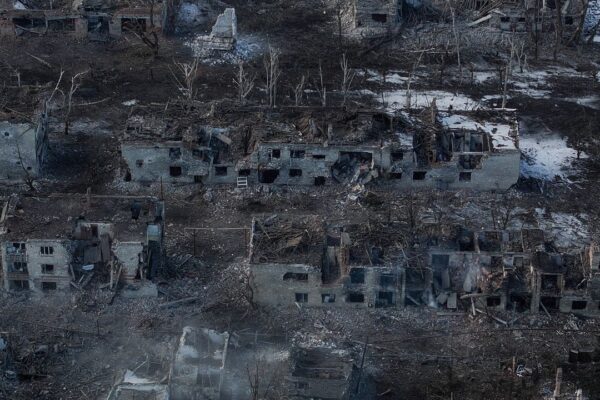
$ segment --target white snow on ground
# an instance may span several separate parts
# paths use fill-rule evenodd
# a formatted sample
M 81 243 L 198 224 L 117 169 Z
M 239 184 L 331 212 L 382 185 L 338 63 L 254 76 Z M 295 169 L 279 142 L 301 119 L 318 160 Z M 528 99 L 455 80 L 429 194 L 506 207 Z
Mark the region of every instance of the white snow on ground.
M 519 147 L 529 160 L 522 160 L 521 165 L 521 174 L 526 177 L 552 181 L 557 177 L 567 182 L 570 182 L 567 176 L 572 171 L 571 167 L 572 161 L 576 159 L 577 152 L 574 149 L 567 147 L 566 139 L 556 136 L 550 136 L 538 137 L 526 136 L 519 139 Z M 582 158 L 587 156 L 581 154 Z
M 399 71 L 395 71 L 385 75 L 385 83 L 398 84 L 406 84 L 409 78 L 406 76 L 402 76 Z M 376 71 L 372 70 L 367 70 L 368 77 L 366 80 L 370 82 L 384 83 L 384 76 L 380 73 Z M 413 78 L 413 82 L 414 82 L 416 78 Z M 358 71 L 356 75 L 360 74 Z
M 431 90 L 427 91 L 412 91 L 410 98 L 410 106 L 413 108 L 421 108 L 429 106 L 435 98 L 437 107 L 441 111 L 445 111 L 450 109 L 455 110 L 472 110 L 482 108 L 480 103 L 465 95 L 461 94 L 456 94 L 446 91 Z M 384 100 L 387 106 L 388 112 L 393 112 L 407 107 L 407 93 L 405 89 L 396 91 L 384 92 Z M 382 96 L 376 96 L 380 102 Z
M 484 71 L 477 71 L 473 73 L 473 79 L 475 83 L 479 84 L 483 83 L 488 80 L 494 79 L 498 79 L 498 73 L 496 72 Z
M 573 98 L 564 98 L 561 100 L 572 102 L 592 108 L 598 110 L 600 110 L 600 98 L 599 96 L 591 95 L 593 96 L 588 96 Z

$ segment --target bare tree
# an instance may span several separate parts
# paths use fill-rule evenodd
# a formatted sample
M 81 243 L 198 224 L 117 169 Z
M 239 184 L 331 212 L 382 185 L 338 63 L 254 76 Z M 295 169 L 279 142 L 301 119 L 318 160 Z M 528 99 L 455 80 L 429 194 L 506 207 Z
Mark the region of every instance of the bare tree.
M 454 7 L 450 4 L 449 0 L 448 1 L 448 6 L 449 4 L 452 20 L 452 28 L 455 41 L 457 60 L 459 71 L 459 84 L 463 83 L 462 82 L 462 67 L 461 63 L 460 42 L 460 37 L 456 25 L 456 12 Z
M 198 76 L 198 71 L 199 59 L 196 58 L 190 63 L 173 62 L 178 73 L 178 74 L 170 67 L 169 68 L 179 90 L 188 103 L 188 107 L 191 107 L 193 101 L 196 95 L 195 83 Z M 179 73 L 180 77 L 178 77 Z
M 34 185 L 35 179 L 33 176 L 24 164 L 24 162 L 21 151 L 19 143 L 20 138 L 15 138 L 15 143 L 19 164 L 24 174 L 24 178 L 23 179 L 25 183 L 28 187 L 30 191 L 35 191 L 35 187 Z M 23 135 L 33 128 L 29 128 L 29 129 L 21 134 Z
M 159 37 L 157 33 L 160 29 L 155 26 L 154 21 L 154 16 L 155 0 L 146 0 L 150 9 L 150 19 L 149 17 L 150 26 L 146 30 L 145 19 L 143 23 L 137 20 L 124 24 L 124 29 L 132 33 L 145 45 L 151 50 L 154 57 L 158 56 L 159 50 Z
M 247 96 L 248 96 L 254 87 L 255 75 L 251 75 L 245 71 L 243 61 L 240 60 L 238 63 L 238 70 L 236 76 L 233 80 L 238 92 L 238 99 L 241 104 L 245 104 Z
M 342 70 L 342 78 L 341 89 L 343 97 L 342 105 L 345 105 L 347 98 L 349 92 L 353 81 L 355 77 L 355 72 L 351 69 L 350 69 L 348 64 L 348 60 L 344 52 L 340 61 L 340 65 Z
M 76 74 L 71 78 L 71 84 L 65 99 L 66 103 L 65 122 L 65 129 L 64 131 L 65 135 L 68 135 L 69 131 L 71 111 L 72 111 L 72 100 L 73 96 L 77 91 L 80 88 L 82 80 L 85 75 L 91 71 L 87 70 Z
M 300 80 L 297 85 L 294 86 L 294 96 L 295 106 L 297 106 L 301 105 L 304 93 L 304 89 L 306 84 L 307 79 L 306 75 L 303 74 Z
M 319 81 L 315 83 L 315 88 L 319 95 L 322 107 L 326 107 L 327 103 L 327 89 L 324 80 L 322 65 L 321 61 L 319 61 Z
M 562 43 L 563 28 L 562 19 L 562 12 L 563 4 L 561 0 L 555 0 L 556 11 L 555 18 L 555 42 L 553 55 L 553 59 L 556 60 L 558 55 L 559 48 Z
M 509 40 L 510 48 L 509 58 L 504 70 L 503 85 L 502 103 L 501 108 L 505 109 L 507 101 L 508 84 L 510 77 L 512 73 L 512 65 L 515 53 L 515 42 L 514 36 Z
M 425 51 L 421 51 L 418 58 L 417 59 L 413 65 L 413 67 L 411 73 L 407 82 L 406 99 L 406 109 L 410 109 L 412 105 L 411 102 L 412 93 L 411 92 L 411 85 L 414 78 L 414 76 L 423 56 L 424 52 Z
M 277 86 L 281 73 L 279 63 L 280 51 L 271 46 L 270 45 L 269 51 L 264 58 L 264 64 L 266 75 L 266 88 L 268 100 L 269 107 L 273 108 L 276 107 L 277 93 Z

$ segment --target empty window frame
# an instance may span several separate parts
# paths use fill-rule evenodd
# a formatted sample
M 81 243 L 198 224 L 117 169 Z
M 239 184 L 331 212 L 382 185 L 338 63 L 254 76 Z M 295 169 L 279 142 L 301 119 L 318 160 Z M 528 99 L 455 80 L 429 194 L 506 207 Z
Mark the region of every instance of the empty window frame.
M 53 255 L 54 251 L 54 248 L 51 246 L 41 246 L 40 249 L 40 254 L 46 256 L 48 256 Z
M 322 154 L 313 154 L 312 157 L 313 159 L 320 160 L 326 159 L 326 155 Z
M 335 303 L 336 296 L 334 295 L 336 294 L 323 294 L 321 295 L 322 299 L 322 303 Z
M 12 264 L 12 269 L 8 271 L 11 272 L 24 273 L 28 273 L 27 267 L 27 263 L 26 262 L 18 261 L 14 261 Z
M 171 177 L 178 177 L 182 175 L 182 167 L 178 166 L 170 166 L 169 169 L 169 173 Z
M 425 179 L 427 172 L 428 171 L 414 171 L 413 174 L 413 180 L 417 181 L 420 180 L 425 180 Z
M 181 148 L 169 148 L 169 157 L 174 160 L 179 159 L 181 158 L 182 151 L 181 153 Z
M 326 182 L 326 177 L 325 177 L 319 176 L 321 177 L 315 177 L 314 180 L 314 186 L 324 186 Z
M 489 307 L 497 307 L 501 305 L 501 297 L 497 296 L 490 296 L 486 298 L 486 306 Z
M 57 283 L 55 282 L 50 282 L 42 281 L 41 284 L 41 289 L 45 291 L 57 290 Z
M 358 284 L 363 284 L 365 281 L 365 269 L 363 268 L 352 268 L 350 271 L 350 279 L 351 283 Z
M 227 176 L 228 171 L 228 167 L 226 166 L 216 166 L 215 169 L 215 175 L 218 176 Z
M 445 268 L 449 266 L 449 261 L 450 255 L 446 254 L 432 254 L 432 258 L 431 262 L 433 267 L 441 268 Z
M 302 169 L 294 169 L 294 168 L 289 170 L 289 177 L 301 177 L 303 172 Z
M 29 288 L 29 281 L 27 280 L 9 280 L 9 289 L 12 290 L 18 291 L 23 290 L 28 290 Z
M 404 156 L 404 152 L 399 150 L 400 151 L 395 151 L 391 153 L 391 158 L 393 162 L 397 162 L 398 161 L 403 160 Z
M 273 158 L 278 159 L 281 157 L 281 150 L 279 149 L 270 149 L 268 150 L 269 158 Z
M 470 172 L 460 172 L 459 175 L 459 181 L 462 182 L 469 182 L 471 181 L 472 173 Z
M 41 270 L 42 274 L 53 274 L 55 270 L 55 269 L 54 265 L 50 264 L 41 264 Z
M 305 150 L 291 150 L 290 155 L 291 158 L 301 159 L 305 158 L 306 153 Z
M 250 176 L 251 172 L 251 170 L 249 169 L 240 169 L 238 172 L 238 176 L 243 177 L 245 177 Z
M 307 303 L 308 301 L 308 293 L 295 293 L 295 301 L 299 303 Z
M 388 14 L 371 14 L 371 17 L 374 22 L 383 23 L 387 23 Z
M 348 293 L 346 297 L 346 302 L 351 303 L 364 303 L 364 295 L 363 293 L 355 292 L 350 292 L 352 293 Z
M 267 169 L 263 170 L 259 170 L 259 182 L 269 184 L 275 182 L 275 181 L 279 175 L 279 170 L 273 169 Z
M 288 272 L 284 274 L 283 279 L 285 281 L 291 280 L 298 281 L 308 281 L 308 274 L 306 273 L 298 273 Z
M 587 307 L 587 301 L 583 300 L 573 300 L 571 304 L 571 309 L 574 310 L 585 310 Z

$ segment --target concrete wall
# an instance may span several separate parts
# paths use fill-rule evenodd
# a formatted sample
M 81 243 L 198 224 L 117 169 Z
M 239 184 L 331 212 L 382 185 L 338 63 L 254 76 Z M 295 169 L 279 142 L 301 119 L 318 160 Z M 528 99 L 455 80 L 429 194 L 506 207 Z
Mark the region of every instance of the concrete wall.
M 117 261 L 121 263 L 123 267 L 121 278 L 127 282 L 131 282 L 135 280 L 138 271 L 142 265 L 142 261 L 144 258 L 144 245 L 139 242 L 117 242 L 112 245 L 112 250 Z M 141 273 L 143 277 L 143 272 L 141 272 Z
M 24 179 L 28 174 L 32 177 L 40 177 L 47 152 L 47 118 L 44 112 L 35 123 L 13 123 L 5 121 L 0 121 L 0 181 L 19 181 Z M 27 172 L 22 169 L 25 168 Z
M 399 23 L 399 2 L 396 0 L 354 0 L 353 19 L 354 28 L 361 29 L 386 30 L 395 26 Z
M 69 270 L 69 266 L 72 260 L 72 253 L 70 242 L 66 240 L 53 240 L 29 240 L 25 241 L 25 250 L 24 257 L 15 258 L 10 255 L 7 249 L 13 246 L 12 242 L 2 242 L 2 265 L 5 289 L 10 290 L 15 288 L 11 281 L 27 281 L 30 289 L 39 293 L 44 290 L 44 283 L 51 285 L 56 285 L 56 290 L 63 290 L 68 288 L 71 278 Z M 27 273 L 16 273 L 12 272 L 14 259 L 27 263 Z M 44 272 L 41 265 L 52 265 L 54 270 Z M 51 248 L 51 254 L 42 254 L 41 247 L 47 248 Z M 47 289 L 52 290 L 49 286 Z
M 206 180 L 210 173 L 210 164 L 203 155 L 207 148 L 198 148 L 194 149 L 184 146 L 182 142 L 169 142 L 158 145 L 142 143 L 124 143 L 121 147 L 122 156 L 129 169 L 132 181 L 141 182 L 155 182 L 160 181 L 174 183 L 194 183 L 195 179 Z M 181 176 L 174 176 L 171 167 L 181 168 Z
M 393 268 L 377 267 L 356 267 L 364 270 L 364 283 L 352 283 L 348 276 L 342 278 L 337 282 L 330 284 L 322 284 L 320 268 L 299 264 L 251 264 L 251 283 L 254 295 L 254 300 L 258 305 L 278 307 L 293 306 L 296 302 L 305 306 L 316 307 L 341 307 L 358 308 L 375 307 L 381 305 L 378 301 L 379 292 L 392 292 L 391 296 L 393 303 L 388 306 L 398 307 L 403 305 L 403 297 L 402 278 L 401 274 L 397 276 L 397 285 L 382 287 L 380 283 L 381 274 L 396 274 Z M 306 274 L 306 280 L 294 279 L 283 279 L 288 274 Z M 362 294 L 364 298 L 362 302 L 350 300 L 350 294 Z M 298 298 L 296 294 L 308 296 L 304 298 Z
M 412 159 L 412 152 L 405 155 L 404 160 L 395 163 L 392 167 L 394 172 L 401 172 L 403 176 L 390 179 L 390 184 L 398 188 L 407 189 L 431 188 L 455 190 L 460 189 L 468 189 L 484 191 L 493 190 L 505 190 L 517 182 L 520 172 L 520 155 L 519 150 L 509 151 L 487 153 L 483 155 L 481 167 L 476 169 L 464 169 L 459 164 L 459 153 L 455 154 L 451 162 L 438 163 L 429 168 L 417 168 Z M 416 180 L 415 171 L 425 171 L 425 178 L 421 180 Z M 470 173 L 470 180 L 461 181 L 461 173 Z
M 156 182 L 162 178 L 163 182 L 179 182 L 186 183 L 201 182 L 207 184 L 235 184 L 238 177 L 243 176 L 247 178 L 249 184 L 264 183 L 278 185 L 314 185 L 318 183 L 328 185 L 338 183 L 333 177 L 332 169 L 343 153 L 369 153 L 373 159 L 370 165 L 365 164 L 360 178 L 363 184 L 375 179 L 387 179 L 387 184 L 399 189 L 439 189 L 506 190 L 518 181 L 520 170 L 520 154 L 519 150 L 482 153 L 482 162 L 477 169 L 463 169 L 459 163 L 460 155 L 473 153 L 456 153 L 451 161 L 437 163 L 428 168 L 417 168 L 414 161 L 412 150 L 404 149 L 402 160 L 393 159 L 392 154 L 396 155 L 402 151 L 374 146 L 335 146 L 325 147 L 321 145 L 307 144 L 261 143 L 250 157 L 235 164 L 212 165 L 193 154 L 193 150 L 183 147 L 179 141 L 170 144 L 153 145 L 134 143 L 126 143 L 122 145 L 122 154 L 131 174 L 131 180 L 139 182 Z M 176 178 L 170 175 L 170 166 L 181 167 L 182 175 Z M 181 157 L 175 159 L 169 156 L 170 148 L 181 148 Z M 425 171 L 425 179 L 416 180 L 415 171 Z M 266 178 L 269 173 L 277 173 L 272 183 Z

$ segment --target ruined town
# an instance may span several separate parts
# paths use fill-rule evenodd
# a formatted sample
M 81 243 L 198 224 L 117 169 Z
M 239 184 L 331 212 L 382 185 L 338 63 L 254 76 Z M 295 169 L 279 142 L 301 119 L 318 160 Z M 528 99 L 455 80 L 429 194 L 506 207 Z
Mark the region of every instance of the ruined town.
M 0 399 L 21 400 L 339 400 L 595 400 L 600 393 L 600 0 L 0 0 Z

